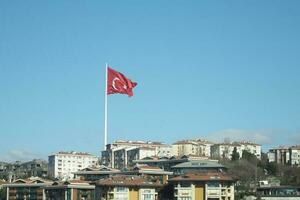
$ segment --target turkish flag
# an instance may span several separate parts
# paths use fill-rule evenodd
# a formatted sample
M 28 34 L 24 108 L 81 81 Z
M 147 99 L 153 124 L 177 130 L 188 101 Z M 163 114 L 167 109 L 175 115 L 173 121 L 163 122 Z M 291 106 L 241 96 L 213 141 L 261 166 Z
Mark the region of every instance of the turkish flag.
M 126 94 L 130 97 L 133 96 L 133 92 L 132 89 L 138 84 L 134 82 L 133 82 L 129 79 L 123 75 L 123 74 L 108 67 L 107 70 L 108 70 L 107 85 L 107 94 L 113 94 L 117 93 L 122 94 Z

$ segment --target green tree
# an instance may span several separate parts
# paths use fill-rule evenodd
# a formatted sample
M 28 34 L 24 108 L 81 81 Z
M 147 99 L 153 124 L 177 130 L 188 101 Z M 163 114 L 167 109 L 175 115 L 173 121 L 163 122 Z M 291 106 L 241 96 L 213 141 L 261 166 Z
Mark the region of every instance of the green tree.
M 271 175 L 275 176 L 277 175 L 279 170 L 278 168 L 278 164 L 275 162 L 268 162 L 265 169 L 267 170 L 268 175 Z
M 238 152 L 237 153 L 237 149 L 238 148 L 234 147 L 232 154 L 231 160 L 234 161 L 239 160 L 240 156 Z
M 246 160 L 253 163 L 258 163 L 258 161 L 257 157 L 253 154 L 247 151 L 248 150 L 243 150 L 242 153 L 242 159 Z
M 0 189 L 0 200 L 6 200 L 6 190 L 7 189 L 4 188 Z

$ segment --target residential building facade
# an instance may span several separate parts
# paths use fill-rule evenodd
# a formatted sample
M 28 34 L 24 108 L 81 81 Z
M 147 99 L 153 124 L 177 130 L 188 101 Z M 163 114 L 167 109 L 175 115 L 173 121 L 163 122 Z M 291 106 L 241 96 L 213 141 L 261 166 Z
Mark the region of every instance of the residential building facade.
M 254 155 L 259 159 L 261 159 L 261 145 L 249 142 L 233 142 L 229 143 L 221 143 L 215 144 L 211 146 L 211 157 L 217 159 L 223 158 L 230 159 L 235 148 L 240 157 L 242 157 L 242 154 L 244 150 Z
M 221 172 L 210 172 L 206 173 L 202 173 L 194 174 L 196 173 L 186 174 L 169 179 L 170 184 L 173 184 L 174 190 L 174 199 L 179 200 L 234 200 L 234 181 L 232 177 L 228 175 Z
M 102 151 L 101 163 L 106 166 L 113 168 L 121 169 L 125 168 L 132 167 L 133 165 L 132 161 L 138 159 L 142 159 L 146 157 L 154 156 L 167 157 L 171 155 L 171 146 L 158 142 L 154 142 L 146 141 L 148 142 L 140 141 L 126 141 L 118 140 L 113 143 L 106 146 L 106 150 Z
M 34 159 L 34 160 L 27 162 L 22 162 L 18 161 L 14 163 L 0 163 L 0 179 L 4 179 L 10 181 L 12 181 L 18 179 L 22 179 L 32 177 L 32 176 L 45 177 L 47 176 L 48 167 L 48 163 L 44 160 L 40 159 Z
M 277 148 L 274 148 L 270 149 L 268 153 L 267 152 L 269 162 L 277 162 L 275 163 L 286 165 L 290 163 L 290 156 L 289 147 L 285 147 L 281 146 Z
M 49 156 L 48 159 L 49 160 L 48 167 L 48 172 L 50 177 L 52 178 L 65 179 L 65 180 L 74 178 L 74 172 L 78 171 L 87 167 L 91 167 L 99 165 L 98 164 L 98 158 L 95 156 L 88 153 L 76 152 L 71 151 L 73 152 L 59 152 Z
M 95 200 L 95 186 L 90 184 L 91 183 L 87 181 L 77 180 L 73 180 L 69 181 L 61 182 L 57 181 L 50 185 L 44 187 L 45 193 L 45 200 Z
M 25 199 L 38 200 L 45 200 L 46 196 L 45 195 L 45 191 L 44 187 L 52 184 L 52 181 L 42 179 L 38 178 L 30 178 L 28 179 L 18 179 L 11 183 L 2 185 L 7 189 L 7 200 Z
M 262 200 L 300 200 L 300 187 L 286 186 L 268 186 L 264 187 L 261 187 L 257 188 L 257 197 Z
M 296 166 L 300 165 L 300 145 L 296 145 L 298 146 L 293 146 L 289 148 L 289 163 L 292 165 L 298 165 Z
M 96 199 L 114 200 L 118 199 L 142 200 L 155 200 L 159 199 L 158 196 L 159 191 L 163 186 L 163 184 L 141 177 L 137 176 L 115 176 L 107 179 L 101 180 L 96 182 Z
M 210 157 L 211 145 L 212 147 L 213 143 L 205 140 L 200 140 L 200 139 L 198 140 L 184 140 L 178 141 L 173 144 L 172 145 L 172 151 L 175 156 L 191 155 L 207 157 Z

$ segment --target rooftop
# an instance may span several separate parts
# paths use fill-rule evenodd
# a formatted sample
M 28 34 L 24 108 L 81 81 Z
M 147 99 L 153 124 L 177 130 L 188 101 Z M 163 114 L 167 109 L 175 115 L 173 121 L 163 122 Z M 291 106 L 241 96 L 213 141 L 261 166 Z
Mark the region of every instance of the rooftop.
M 221 172 L 217 173 L 202 173 L 194 174 L 190 173 L 179 176 L 169 179 L 170 182 L 185 181 L 216 181 L 214 180 L 223 181 L 234 181 L 232 177 L 231 176 L 224 173 L 220 173 Z
M 52 155 L 83 155 L 94 156 L 91 154 L 86 152 L 82 152 L 70 151 L 61 151 Z
M 172 167 L 173 168 L 227 168 L 221 164 L 217 163 L 219 162 L 208 160 L 192 160 L 194 161 L 190 161 L 178 164 Z
M 114 176 L 106 179 L 100 180 L 96 182 L 96 186 L 129 186 L 146 187 L 144 186 L 151 187 L 162 187 L 163 185 L 157 182 L 152 182 L 145 178 L 137 176 L 129 176 L 123 175 L 121 176 Z
M 155 141 L 136 141 L 126 140 L 128 141 L 124 140 L 117 140 L 112 144 L 147 144 L 160 145 L 164 145 L 164 143 Z

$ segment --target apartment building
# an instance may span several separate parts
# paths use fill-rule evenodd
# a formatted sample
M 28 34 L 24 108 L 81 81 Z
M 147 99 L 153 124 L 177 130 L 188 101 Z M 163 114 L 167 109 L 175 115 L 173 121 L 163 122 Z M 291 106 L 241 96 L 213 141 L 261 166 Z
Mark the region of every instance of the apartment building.
M 74 172 L 78 171 L 87 167 L 91 167 L 99 165 L 98 164 L 98 158 L 95 156 L 88 153 L 78 152 L 70 151 L 72 152 L 59 152 L 49 156 L 48 159 L 49 160 L 48 167 L 48 173 L 50 177 L 55 178 L 68 180 L 66 179 L 73 179 L 74 177 Z
M 48 200 L 95 200 L 95 186 L 91 184 L 87 181 L 79 180 L 71 180 L 69 181 L 63 181 L 65 182 L 56 181 L 50 185 L 44 186 L 45 199 Z
M 211 146 L 211 157 L 216 159 L 220 158 L 224 158 L 231 159 L 233 151 L 236 147 L 237 152 L 239 153 L 240 157 L 242 157 L 242 153 L 244 150 L 248 152 L 254 154 L 259 160 L 261 157 L 261 145 L 249 142 L 236 142 L 228 143 L 230 142 L 226 143 L 221 143 L 215 144 Z
M 27 162 L 22 162 L 18 161 L 14 163 L 5 163 L 1 162 L 0 165 L 0 179 L 4 179 L 12 181 L 18 179 L 22 179 L 32 177 L 32 176 L 45 177 L 47 176 L 47 170 L 48 164 L 45 160 L 39 159 L 34 159 L 34 160 Z
M 232 177 L 224 173 L 220 172 L 209 172 L 205 173 L 190 173 L 179 176 L 169 179 L 169 183 L 173 185 L 174 191 L 174 199 L 179 200 L 234 200 L 234 181 Z
M 300 163 L 300 145 L 296 145 L 296 146 L 287 147 L 283 147 L 281 146 L 277 148 L 274 148 L 270 149 L 268 153 L 267 152 L 269 162 L 275 162 L 279 164 L 288 165 L 299 165 Z
M 269 162 L 276 162 L 276 163 L 285 165 L 289 163 L 290 162 L 290 158 L 289 147 L 287 147 L 279 146 L 281 147 L 269 149 L 269 152 L 267 153 Z
M 172 145 L 172 151 L 175 156 L 191 155 L 207 157 L 211 157 L 210 156 L 211 147 L 214 143 L 204 140 L 180 140 L 182 141 L 178 141 L 173 144 Z
M 156 181 L 152 181 L 146 178 L 138 176 L 128 176 L 124 175 L 122 176 L 118 176 L 112 177 L 102 180 L 100 180 L 95 183 L 96 189 L 95 194 L 96 192 L 96 199 L 103 199 L 110 200 L 119 199 L 142 200 L 154 200 L 158 199 L 158 193 L 160 189 L 165 185 Z
M 290 164 L 293 165 L 300 165 L 300 145 L 296 145 L 298 146 L 293 146 L 289 148 L 289 156 Z
M 164 157 L 168 157 L 172 156 L 171 151 L 172 150 L 171 146 L 158 142 L 154 142 L 146 141 L 148 142 L 140 141 L 126 141 L 118 140 L 113 143 L 106 146 L 106 150 L 102 151 L 102 156 L 101 163 L 106 166 L 113 168 L 121 169 L 127 167 L 133 167 L 133 160 L 142 159 L 146 157 L 155 156 Z
M 44 187 L 52 184 L 52 181 L 34 177 L 27 179 L 18 179 L 11 183 L 2 185 L 7 189 L 7 200 L 24 199 L 40 200 L 44 200 L 46 198 L 45 194 L 45 190 Z

